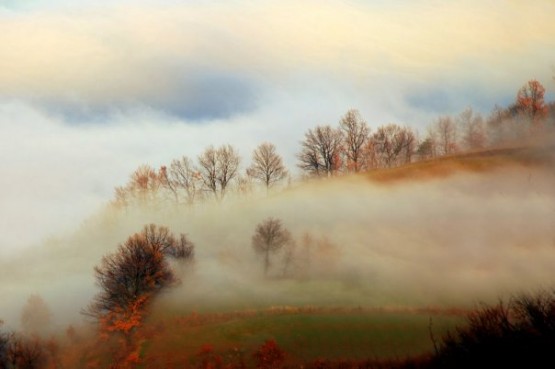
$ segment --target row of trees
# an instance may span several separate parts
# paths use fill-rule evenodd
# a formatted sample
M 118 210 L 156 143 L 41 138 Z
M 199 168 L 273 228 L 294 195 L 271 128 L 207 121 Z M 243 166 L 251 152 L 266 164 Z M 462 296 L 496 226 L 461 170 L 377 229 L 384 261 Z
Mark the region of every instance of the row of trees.
M 240 157 L 236 148 L 230 145 L 224 145 L 218 148 L 208 147 L 202 154 L 198 156 L 196 164 L 189 158 L 185 156 L 173 160 L 169 166 L 162 166 L 157 170 L 147 165 L 142 165 L 131 175 L 127 185 L 115 188 L 116 197 L 114 203 L 118 206 L 126 206 L 133 202 L 145 203 L 158 198 L 172 198 L 176 204 L 192 205 L 197 202 L 204 199 L 214 199 L 218 201 L 222 201 L 231 188 L 244 192 L 249 190 L 253 181 L 257 181 L 265 187 L 267 191 L 274 185 L 288 176 L 288 172 L 284 166 L 282 157 L 278 154 L 275 146 L 270 143 L 263 143 L 254 150 L 250 166 L 246 170 L 246 176 L 240 173 Z
M 298 154 L 299 166 L 305 173 L 314 176 L 332 176 L 339 173 L 364 171 L 379 168 L 388 168 L 409 163 L 416 160 L 423 160 L 468 151 L 474 151 L 502 145 L 520 143 L 529 137 L 542 132 L 550 122 L 552 126 L 555 118 L 555 104 L 546 104 L 544 100 L 545 89 L 537 80 L 531 80 L 518 91 L 515 101 L 506 108 L 496 107 L 487 119 L 476 113 L 470 107 L 454 117 L 448 116 L 440 117 L 428 127 L 424 139 L 419 139 L 417 132 L 407 127 L 391 124 L 378 127 L 373 133 L 357 110 L 350 110 L 341 119 L 338 127 L 323 125 L 308 130 L 301 144 L 303 150 Z
M 301 142 L 302 150 L 297 156 L 299 162 L 298 166 L 306 173 L 312 176 L 324 176 L 329 177 L 342 172 L 358 172 L 383 167 L 390 167 L 411 162 L 417 140 L 415 132 L 410 128 L 392 124 L 379 127 L 374 134 L 370 134 L 370 129 L 357 110 L 349 110 L 340 121 L 338 129 L 328 125 L 318 126 L 305 132 L 305 139 Z
M 518 91 L 515 101 L 506 108 L 496 107 L 486 120 L 469 107 L 456 116 L 441 116 L 428 127 L 424 136 L 420 138 L 418 132 L 408 127 L 395 124 L 380 126 L 373 132 L 357 110 L 349 110 L 340 120 L 338 126 L 320 125 L 307 130 L 301 143 L 301 151 L 297 154 L 298 166 L 304 175 L 315 177 L 329 177 L 344 173 L 353 173 L 380 168 L 389 168 L 417 161 L 469 151 L 520 143 L 529 137 L 542 132 L 547 127 L 553 128 L 555 117 L 555 103 L 546 104 L 544 100 L 545 89 L 537 80 L 531 80 Z M 266 142 L 261 144 L 253 151 L 250 165 L 242 172 L 240 166 L 241 160 L 237 149 L 230 145 L 223 145 L 217 148 L 210 146 L 198 156 L 196 162 L 185 156 L 174 160 L 167 166 L 162 166 L 158 169 L 143 164 L 134 172 L 126 185 L 116 188 L 115 205 L 126 206 L 134 202 L 147 203 L 155 199 L 172 199 L 175 204 L 192 205 L 201 200 L 212 199 L 222 201 L 230 191 L 245 193 L 252 191 L 255 181 L 268 190 L 288 177 L 289 173 L 274 145 Z

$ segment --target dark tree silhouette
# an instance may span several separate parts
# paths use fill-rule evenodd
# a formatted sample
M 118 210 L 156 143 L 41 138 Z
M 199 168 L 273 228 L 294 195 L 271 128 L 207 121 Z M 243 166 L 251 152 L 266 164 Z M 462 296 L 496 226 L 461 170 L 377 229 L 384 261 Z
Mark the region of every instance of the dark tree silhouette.
M 416 141 L 416 137 L 412 130 L 406 127 L 402 127 L 395 124 L 391 124 L 379 127 L 375 133 L 371 136 L 372 146 L 379 166 L 388 168 L 403 164 L 410 163 L 415 149 Z
M 273 218 L 268 218 L 256 226 L 255 232 L 252 238 L 252 245 L 255 251 L 263 256 L 264 264 L 264 272 L 266 276 L 270 266 L 270 255 L 276 252 L 289 243 L 293 241 L 289 231 L 284 228 L 280 220 Z
M 302 148 L 301 152 L 297 155 L 299 162 L 298 167 L 312 175 L 319 176 L 331 176 L 337 172 L 341 166 L 341 156 L 343 136 L 342 131 L 326 125 L 327 126 L 318 126 L 314 129 L 309 129 L 305 134 L 305 140 L 301 142 Z
M 94 268 L 96 281 L 102 290 L 95 297 L 84 313 L 98 319 L 108 331 L 120 331 L 127 332 L 139 324 L 144 308 L 154 295 L 162 289 L 173 284 L 176 279 L 166 260 L 167 257 L 185 260 L 192 260 L 194 245 L 182 234 L 178 240 L 169 232 L 168 228 L 151 224 L 144 227 L 143 231 L 132 236 L 112 254 L 103 257 L 101 265 Z

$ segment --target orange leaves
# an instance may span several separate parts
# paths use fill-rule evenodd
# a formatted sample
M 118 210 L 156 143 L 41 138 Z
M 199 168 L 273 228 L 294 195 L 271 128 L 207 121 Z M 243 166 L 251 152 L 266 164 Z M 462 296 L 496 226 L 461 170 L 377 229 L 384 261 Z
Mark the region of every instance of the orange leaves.
M 144 313 L 144 308 L 149 300 L 149 295 L 144 295 L 137 298 L 135 301 L 131 302 L 127 308 L 118 308 L 114 311 L 111 312 L 100 318 L 100 325 L 102 333 L 113 332 L 120 332 L 127 335 L 135 328 L 138 328 L 141 324 Z
M 519 112 L 528 116 L 535 123 L 544 118 L 548 112 L 544 100 L 545 89 L 538 80 L 531 80 L 518 91 L 516 101 L 516 107 Z

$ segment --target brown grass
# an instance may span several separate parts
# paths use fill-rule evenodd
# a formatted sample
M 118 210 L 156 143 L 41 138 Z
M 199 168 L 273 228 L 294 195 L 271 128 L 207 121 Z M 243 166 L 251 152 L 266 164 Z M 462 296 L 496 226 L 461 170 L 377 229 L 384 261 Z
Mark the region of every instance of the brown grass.
M 468 153 L 422 161 L 394 168 L 372 170 L 364 174 L 369 179 L 374 182 L 387 184 L 409 180 L 412 181 L 416 180 L 420 181 L 448 177 L 460 172 L 471 172 L 478 173 L 490 171 L 508 167 L 538 167 L 549 166 L 555 164 L 555 146 L 542 146 L 540 147 L 522 147 L 502 148 Z

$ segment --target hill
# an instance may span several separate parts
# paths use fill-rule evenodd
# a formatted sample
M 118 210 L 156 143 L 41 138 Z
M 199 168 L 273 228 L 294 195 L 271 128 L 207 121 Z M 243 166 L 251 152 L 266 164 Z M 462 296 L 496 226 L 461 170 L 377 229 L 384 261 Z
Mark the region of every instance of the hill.
M 494 170 L 513 167 L 532 168 L 551 167 L 555 165 L 555 146 L 551 145 L 531 146 L 502 148 L 466 153 L 420 161 L 394 168 L 373 170 L 363 174 L 375 183 L 390 183 L 400 181 L 444 178 L 460 172 L 485 173 Z

